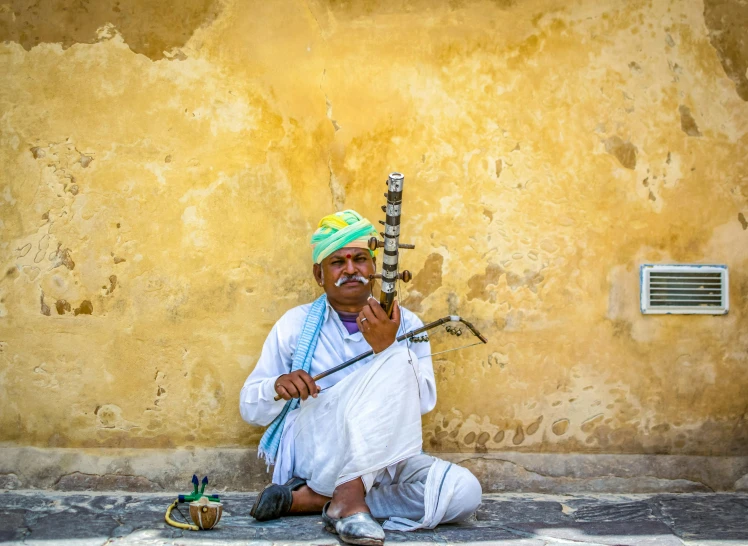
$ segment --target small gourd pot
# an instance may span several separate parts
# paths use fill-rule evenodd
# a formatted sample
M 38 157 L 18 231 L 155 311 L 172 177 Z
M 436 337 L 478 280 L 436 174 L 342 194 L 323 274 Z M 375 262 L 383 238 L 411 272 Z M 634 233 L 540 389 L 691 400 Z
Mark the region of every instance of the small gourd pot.
M 203 497 L 200 501 L 191 502 L 189 506 L 191 519 L 201 530 L 208 530 L 213 528 L 220 520 L 222 515 L 223 509 L 222 503 L 209 501 Z

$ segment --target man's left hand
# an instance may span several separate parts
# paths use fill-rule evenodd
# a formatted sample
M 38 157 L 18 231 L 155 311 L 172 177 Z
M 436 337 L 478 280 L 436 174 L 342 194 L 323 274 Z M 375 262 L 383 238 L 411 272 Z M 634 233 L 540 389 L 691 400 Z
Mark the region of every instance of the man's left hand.
M 395 342 L 401 319 L 398 301 L 394 301 L 391 320 L 375 298 L 370 297 L 357 318 L 359 329 L 375 353 L 380 353 L 386 349 Z

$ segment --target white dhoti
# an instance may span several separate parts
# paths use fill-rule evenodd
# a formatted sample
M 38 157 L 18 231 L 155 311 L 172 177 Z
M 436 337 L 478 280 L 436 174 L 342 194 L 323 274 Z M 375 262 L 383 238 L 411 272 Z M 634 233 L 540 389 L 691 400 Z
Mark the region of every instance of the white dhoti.
M 304 401 L 284 433 L 293 435 L 289 466 L 295 476 L 306 479 L 309 487 L 321 495 L 331 497 L 336 485 L 361 477 L 367 492 L 367 502 L 375 518 L 389 519 L 384 528 L 407 530 L 423 527 L 432 528 L 440 523 L 465 519 L 480 505 L 481 488 L 475 477 L 467 470 L 422 453 L 421 421 L 417 357 L 402 346 L 392 346 L 374 358 L 371 362 L 313 398 Z

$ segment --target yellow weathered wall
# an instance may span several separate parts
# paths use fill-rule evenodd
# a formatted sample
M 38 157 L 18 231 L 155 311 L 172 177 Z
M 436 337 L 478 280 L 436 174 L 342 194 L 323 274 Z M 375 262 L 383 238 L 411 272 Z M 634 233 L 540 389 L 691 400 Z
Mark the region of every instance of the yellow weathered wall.
M 328 0 L 257 2 L 227 0 L 80 2 L 11 0 L 0 5 L 0 246 L 0 440 L 9 445 L 68 447 L 255 446 L 261 432 L 240 422 L 237 397 L 271 326 L 287 309 L 316 297 L 307 240 L 319 217 L 334 209 L 355 208 L 377 220 L 388 171 L 406 173 L 402 241 L 417 244 L 401 261 L 416 274 L 404 302 L 425 320 L 456 312 L 471 319 L 490 338 L 489 346 L 448 354 L 435 362 L 441 400 L 424 422 L 425 448 L 432 451 L 516 450 L 554 452 L 746 454 L 748 382 L 748 79 L 748 9 L 737 2 L 580 0 L 343 2 Z M 638 264 L 671 261 L 728 264 L 732 310 L 724 317 L 641 316 L 638 308 Z M 433 334 L 435 350 L 447 349 L 452 340 Z

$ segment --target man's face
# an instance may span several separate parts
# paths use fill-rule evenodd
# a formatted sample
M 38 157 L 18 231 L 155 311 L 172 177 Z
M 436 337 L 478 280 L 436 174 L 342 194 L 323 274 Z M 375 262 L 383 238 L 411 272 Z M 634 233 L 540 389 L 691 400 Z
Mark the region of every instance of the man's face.
M 314 274 L 317 281 L 324 289 L 329 299 L 333 302 L 349 305 L 365 302 L 371 293 L 371 282 L 368 277 L 376 272 L 375 263 L 367 249 L 348 247 L 336 251 L 323 260 L 321 264 L 314 266 Z

